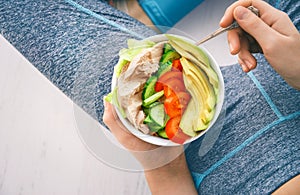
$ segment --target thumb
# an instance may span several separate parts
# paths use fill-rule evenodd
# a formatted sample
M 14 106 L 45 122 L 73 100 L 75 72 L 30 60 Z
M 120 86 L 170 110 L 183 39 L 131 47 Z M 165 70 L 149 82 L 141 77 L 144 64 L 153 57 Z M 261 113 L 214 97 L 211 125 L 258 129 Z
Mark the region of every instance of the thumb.
M 253 13 L 248 9 L 244 7 L 240 6 L 239 6 L 235 8 L 234 12 L 234 16 L 235 20 L 239 23 L 240 27 L 249 34 L 263 47 L 267 44 L 270 43 L 271 39 L 274 39 L 272 35 L 273 35 L 277 32 L 270 27 L 261 19 Z
M 110 129 L 110 131 L 114 133 L 115 129 L 117 129 L 123 126 L 117 115 L 113 106 L 113 105 L 105 100 L 103 101 L 104 105 L 104 109 L 105 109 L 103 114 L 103 118 L 102 119 L 106 126 L 107 125 Z

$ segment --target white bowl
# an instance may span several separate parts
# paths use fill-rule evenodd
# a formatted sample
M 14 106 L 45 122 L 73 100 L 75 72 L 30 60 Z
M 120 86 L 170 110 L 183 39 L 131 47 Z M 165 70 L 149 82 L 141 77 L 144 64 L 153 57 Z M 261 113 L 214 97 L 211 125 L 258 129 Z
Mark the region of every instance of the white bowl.
M 207 129 L 199 133 L 198 135 L 187 140 L 183 143 L 185 144 L 189 143 L 197 139 L 203 135 L 208 131 L 209 131 L 216 121 L 221 112 L 224 100 L 224 82 L 222 74 L 220 68 L 217 63 L 216 61 L 210 53 L 204 48 L 200 46 L 199 46 L 203 52 L 205 52 L 207 56 L 209 59 L 211 67 L 213 68 L 218 76 L 219 80 L 219 86 L 218 101 L 216 105 L 216 110 L 213 119 L 211 120 L 209 125 Z M 142 133 L 142 132 L 134 127 L 127 119 L 123 118 L 119 110 L 115 106 L 116 112 L 117 114 L 124 126 L 133 134 L 144 141 L 153 144 L 163 146 L 176 146 L 181 145 L 170 140 Z M 146 39 L 156 42 L 160 42 L 168 40 L 166 36 L 164 34 L 161 34 L 150 37 Z M 182 36 L 172 34 L 172 36 L 176 36 L 189 42 L 194 44 L 196 42 L 194 41 Z M 112 82 L 112 91 L 116 85 L 116 77 L 117 76 L 113 75 Z

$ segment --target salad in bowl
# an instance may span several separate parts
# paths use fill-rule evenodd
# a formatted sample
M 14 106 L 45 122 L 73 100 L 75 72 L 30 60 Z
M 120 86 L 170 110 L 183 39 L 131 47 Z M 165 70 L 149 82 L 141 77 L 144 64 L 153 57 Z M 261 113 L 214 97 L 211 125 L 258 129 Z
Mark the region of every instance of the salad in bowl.
M 119 60 L 114 70 L 111 93 L 104 98 L 115 106 L 117 115 L 126 128 L 135 135 L 143 140 L 156 145 L 171 146 L 188 143 L 198 138 L 211 128 L 217 119 L 222 107 L 224 96 L 224 84 L 221 72 L 216 62 L 213 58 L 204 48 L 196 46 L 193 41 L 181 36 L 168 34 L 161 34 L 142 40 L 128 39 L 128 48 L 122 49 L 119 53 Z

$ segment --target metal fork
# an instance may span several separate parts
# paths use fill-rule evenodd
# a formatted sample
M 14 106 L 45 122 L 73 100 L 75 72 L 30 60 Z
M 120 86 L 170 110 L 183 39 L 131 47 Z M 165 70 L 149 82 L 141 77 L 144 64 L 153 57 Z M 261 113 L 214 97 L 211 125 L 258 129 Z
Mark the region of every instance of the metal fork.
M 219 35 L 229 30 L 234 29 L 239 27 L 239 25 L 235 20 L 232 24 L 225 28 L 222 28 L 222 27 L 218 29 L 204 38 L 195 44 L 198 45 L 199 45 Z M 258 16 L 259 16 L 259 10 L 256 8 L 252 6 L 249 6 L 248 9 L 252 11 L 252 12 Z

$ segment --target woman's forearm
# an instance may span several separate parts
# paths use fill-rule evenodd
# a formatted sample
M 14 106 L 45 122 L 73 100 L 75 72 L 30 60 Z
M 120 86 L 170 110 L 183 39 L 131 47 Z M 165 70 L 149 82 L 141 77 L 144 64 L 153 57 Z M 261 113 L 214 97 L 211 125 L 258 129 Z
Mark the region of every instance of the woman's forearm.
M 183 153 L 174 160 L 170 163 L 158 168 L 146 171 L 145 170 L 145 175 L 149 186 L 151 191 L 153 195 L 161 194 L 165 195 L 166 194 L 190 194 L 188 195 L 198 194 L 195 188 L 194 183 L 187 165 L 184 153 Z

